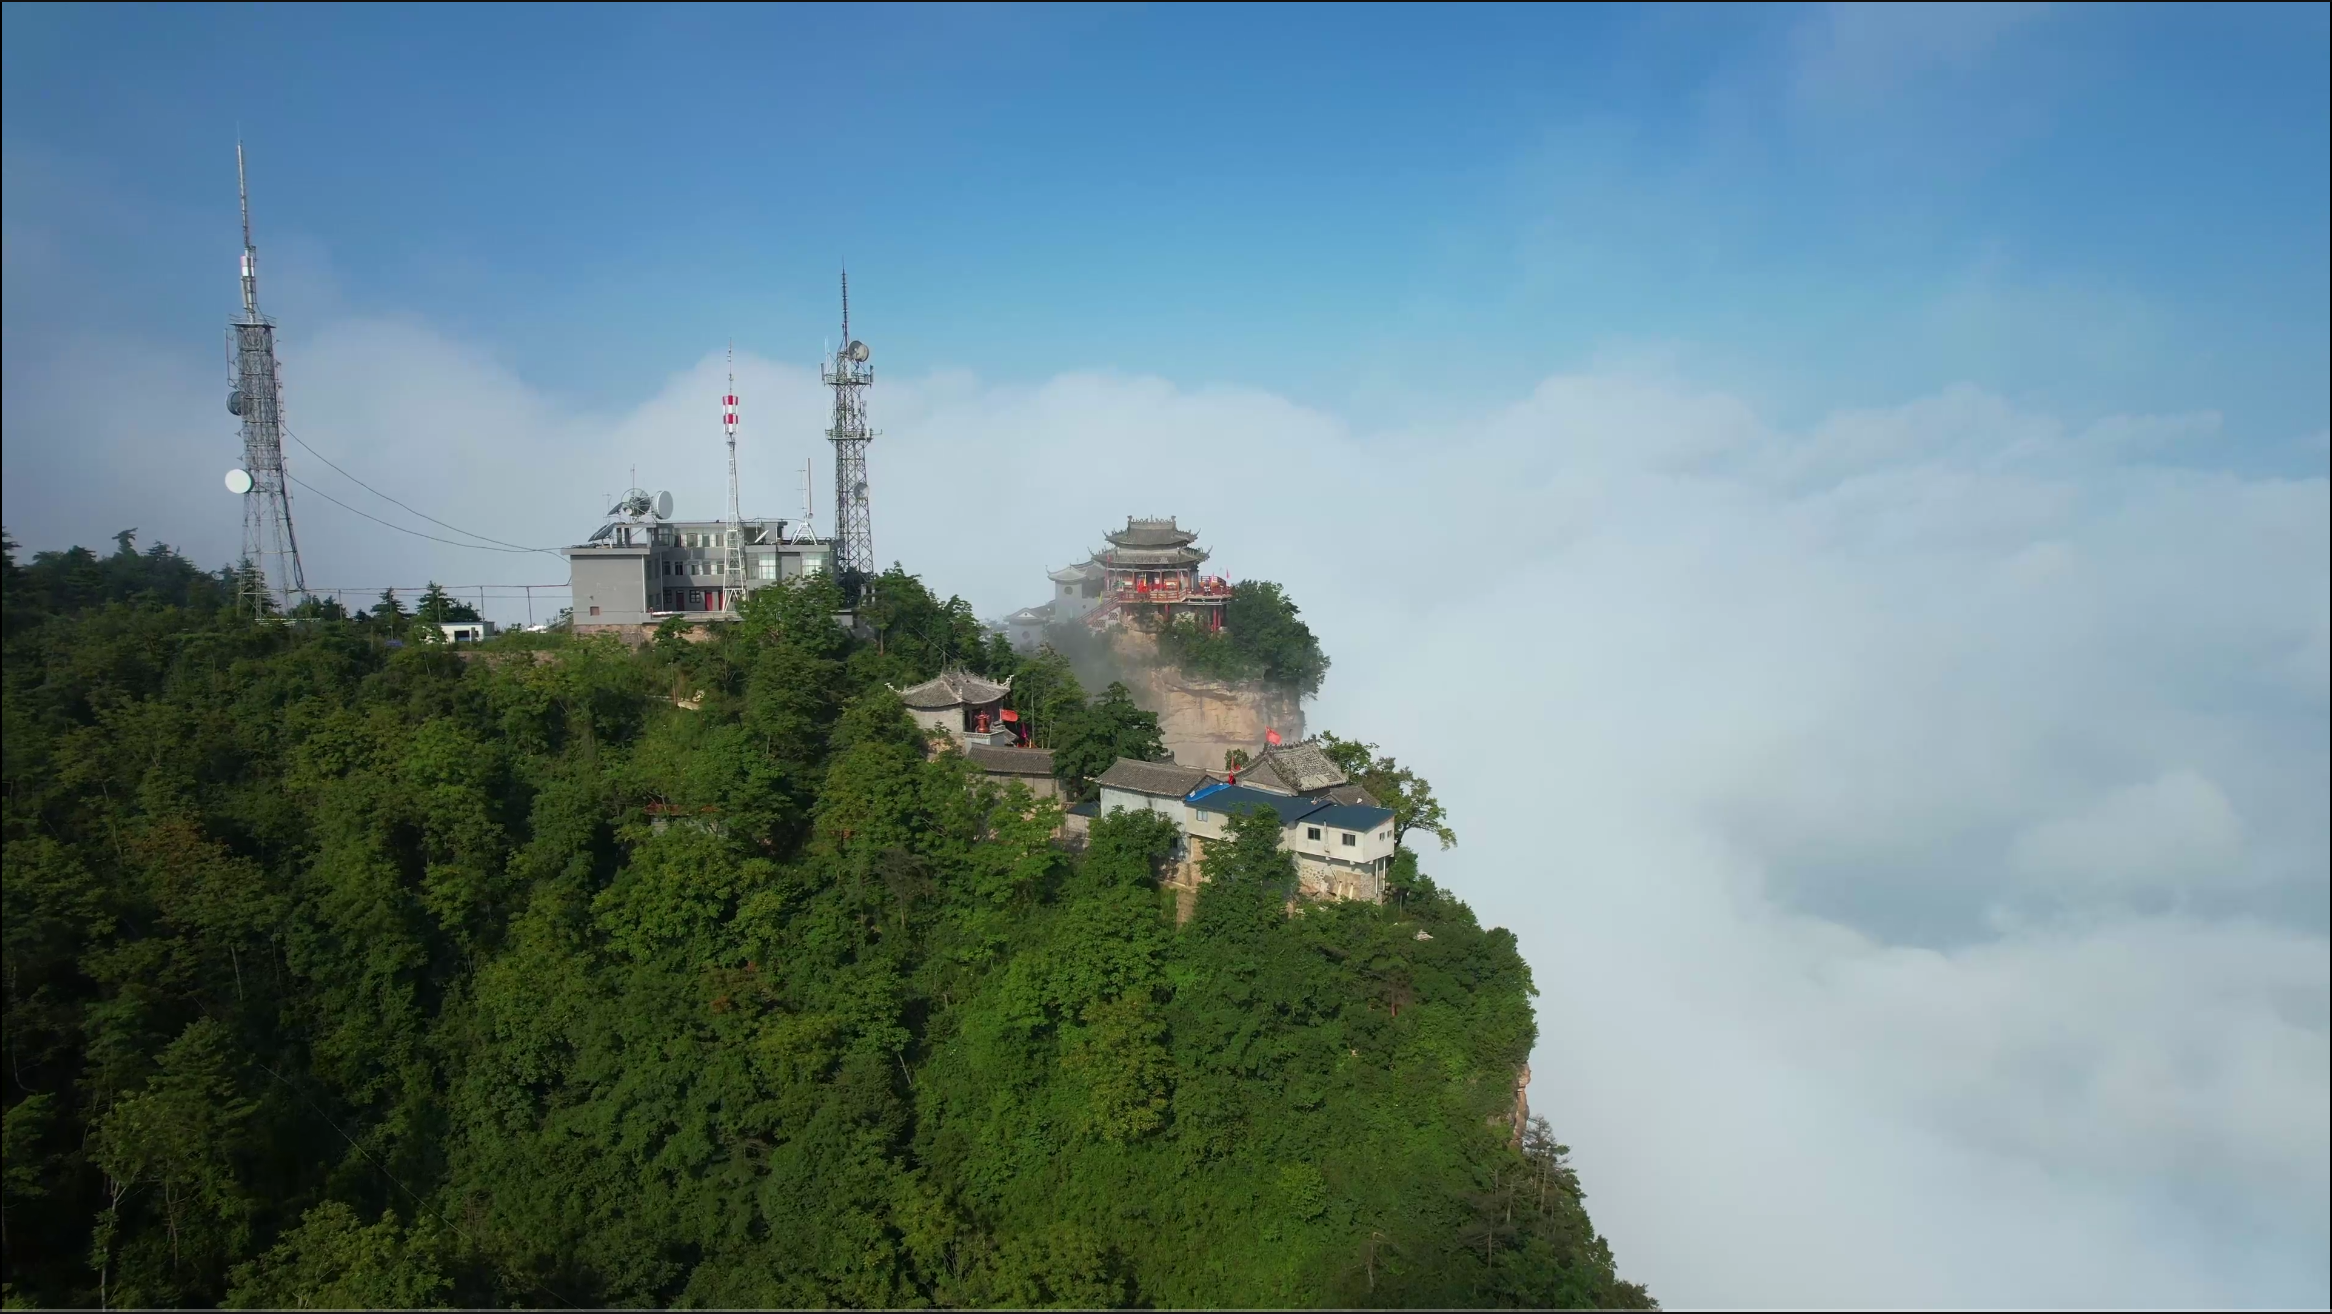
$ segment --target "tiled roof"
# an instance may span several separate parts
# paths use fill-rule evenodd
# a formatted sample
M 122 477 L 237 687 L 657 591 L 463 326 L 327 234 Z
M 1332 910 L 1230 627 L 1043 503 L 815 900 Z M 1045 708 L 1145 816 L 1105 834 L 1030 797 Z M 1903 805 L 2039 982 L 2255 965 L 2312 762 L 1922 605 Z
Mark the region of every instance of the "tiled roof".
M 963 750 L 969 760 L 990 775 L 1049 777 L 1053 772 L 1053 750 L 1044 749 L 967 744 Z
M 1055 571 L 1047 571 L 1048 577 L 1057 583 L 1075 583 L 1090 578 L 1099 573 L 1099 566 L 1090 559 Z
M 1000 701 L 1010 690 L 1010 680 L 998 684 L 961 670 L 949 670 L 928 681 L 903 690 L 894 690 L 909 708 L 928 711 L 966 705 L 978 706 Z
M 1291 795 L 1299 792 L 1265 761 L 1251 761 L 1237 770 L 1240 785 Z
M 1044 624 L 1050 620 L 1053 610 L 1053 604 L 1048 602 L 1039 606 L 1024 608 L 1007 617 L 1005 623 L 1009 625 L 1021 625 Z
M 1329 788 L 1321 793 L 1321 797 L 1338 804 L 1354 804 L 1370 807 L 1380 806 L 1377 800 L 1363 788 L 1355 784 L 1346 784 Z
M 1127 546 L 1120 545 L 1095 554 L 1094 561 L 1119 568 L 1145 568 L 1195 566 L 1208 560 L 1210 555 L 1206 550 L 1187 545 Z
M 1162 520 L 1129 517 L 1126 530 L 1111 532 L 1106 535 L 1109 541 L 1121 547 L 1138 548 L 1176 546 L 1193 542 L 1198 535 L 1196 530 L 1181 530 L 1172 516 Z
M 1173 763 L 1144 762 L 1120 757 L 1095 783 L 1100 786 L 1160 797 L 1181 798 L 1213 778 L 1206 771 Z
M 1301 794 L 1313 793 L 1348 784 L 1349 778 L 1327 758 L 1315 740 L 1307 739 L 1297 743 L 1267 748 L 1257 755 L 1251 770 L 1267 769 L 1293 792 Z

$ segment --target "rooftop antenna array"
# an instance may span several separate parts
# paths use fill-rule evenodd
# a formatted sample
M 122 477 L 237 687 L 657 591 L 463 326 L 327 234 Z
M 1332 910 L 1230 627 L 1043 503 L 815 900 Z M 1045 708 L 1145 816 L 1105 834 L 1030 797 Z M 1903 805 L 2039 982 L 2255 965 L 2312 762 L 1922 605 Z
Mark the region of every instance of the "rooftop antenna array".
M 232 385 L 227 404 L 229 413 L 239 418 L 244 449 L 242 466 L 227 472 L 227 489 L 244 501 L 243 569 L 238 582 L 237 606 L 257 615 L 276 605 L 287 607 L 308 592 L 292 519 L 282 447 L 282 395 L 273 338 L 274 324 L 257 309 L 256 246 L 252 243 L 243 145 L 238 139 L 236 151 L 243 238 L 240 275 L 243 311 L 230 325 Z
M 799 525 L 794 534 L 794 542 L 815 542 L 813 460 L 805 458 L 802 489 L 802 513 Z
M 729 610 L 734 611 L 746 589 L 737 455 L 737 428 L 738 400 L 734 381 L 733 342 L 729 345 L 728 368 L 728 386 L 723 402 L 723 424 L 726 437 L 728 460 L 728 500 L 724 555 L 724 599 Z
M 835 446 L 835 506 L 834 564 L 838 575 L 854 571 L 865 577 L 875 573 L 865 448 L 877 434 L 866 426 L 865 389 L 873 382 L 869 347 L 850 336 L 846 269 L 841 278 L 842 320 L 841 343 L 822 370 L 822 380 L 835 390 L 832 424 L 826 434 Z

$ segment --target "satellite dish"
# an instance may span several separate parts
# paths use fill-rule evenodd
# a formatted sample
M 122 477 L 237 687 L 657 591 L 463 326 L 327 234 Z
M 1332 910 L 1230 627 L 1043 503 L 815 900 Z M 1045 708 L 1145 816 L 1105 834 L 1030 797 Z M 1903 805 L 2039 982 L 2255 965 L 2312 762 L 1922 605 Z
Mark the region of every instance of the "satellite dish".
M 254 485 L 251 476 L 242 469 L 236 468 L 228 470 L 224 479 L 225 486 L 230 493 L 240 495 L 249 493 Z
M 658 519 L 669 519 L 672 509 L 672 497 L 669 491 L 660 491 L 656 496 L 654 502 L 654 513 Z
M 871 351 L 863 341 L 853 340 L 848 345 L 846 351 L 850 359 L 855 362 L 866 362 L 870 357 Z
M 244 396 L 240 390 L 232 390 L 229 395 L 227 401 L 227 409 L 231 415 L 242 416 L 244 409 Z

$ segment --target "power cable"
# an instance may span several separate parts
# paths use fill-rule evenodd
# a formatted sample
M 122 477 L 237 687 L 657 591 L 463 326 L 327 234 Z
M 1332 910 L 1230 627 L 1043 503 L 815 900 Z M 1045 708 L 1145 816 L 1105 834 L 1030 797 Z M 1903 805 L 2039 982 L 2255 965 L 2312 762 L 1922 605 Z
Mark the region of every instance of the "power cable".
M 287 428 L 283 432 L 303 448 L 325 464 L 367 491 L 411 513 L 442 527 L 489 544 L 495 544 L 503 548 L 531 552 L 542 552 L 554 554 L 551 550 L 529 547 L 491 538 L 450 524 L 420 511 L 387 494 L 382 492 L 346 470 L 315 449 L 296 434 Z M 319 496 L 325 496 L 330 500 L 328 494 L 323 494 L 319 491 Z M 346 508 L 346 503 L 335 503 Z M 303 483 L 302 487 L 310 487 L 313 492 L 312 487 Z M 447 540 L 432 540 L 443 542 Z
M 561 555 L 551 550 L 516 546 L 489 546 L 479 543 L 466 543 L 423 533 L 385 520 L 362 511 L 286 472 L 285 477 L 301 487 L 350 512 L 385 527 L 433 542 L 475 550 L 493 551 L 503 553 Z

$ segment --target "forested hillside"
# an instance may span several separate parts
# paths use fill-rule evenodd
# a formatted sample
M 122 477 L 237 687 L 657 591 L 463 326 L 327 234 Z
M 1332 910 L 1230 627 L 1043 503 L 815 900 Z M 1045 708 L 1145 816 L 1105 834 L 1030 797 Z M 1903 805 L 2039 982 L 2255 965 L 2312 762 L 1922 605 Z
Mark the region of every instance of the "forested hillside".
M 1173 836 L 1138 817 L 1104 820 L 1075 857 L 1053 844 L 1054 806 L 983 784 L 952 753 L 930 762 L 886 689 L 959 661 L 1006 675 L 1013 660 L 904 574 L 881 577 L 875 642 L 847 637 L 823 586 L 770 589 L 710 643 L 667 634 L 637 653 L 610 641 L 515 635 L 469 652 L 415 641 L 401 614 L 240 619 L 222 606 L 233 582 L 123 536 L 115 552 L 5 562 L 5 1296 L 15 1305 L 1650 1305 L 1614 1268 L 1544 1125 L 1510 1145 L 1514 1076 L 1534 1041 L 1529 975 L 1509 932 L 1486 929 L 1402 854 L 1395 904 L 1284 906 L 1292 872 L 1264 826 L 1215 851 L 1193 917 L 1179 926 L 1152 877 Z M 1038 681 L 1069 738 L 1086 702 L 1054 670 Z

